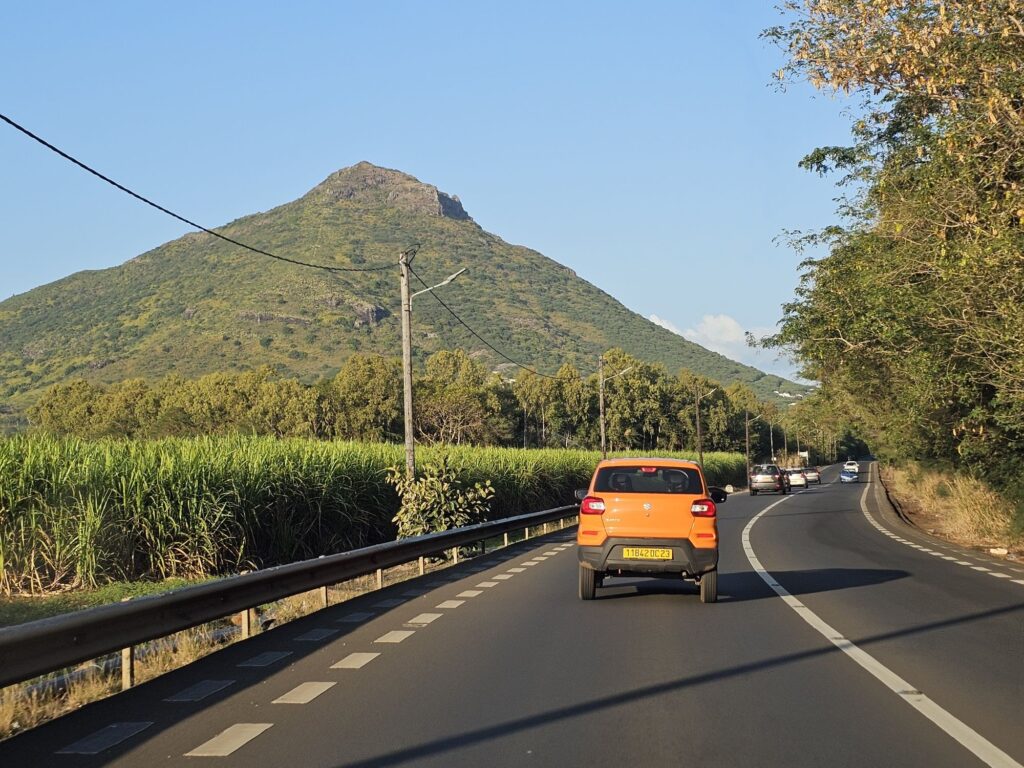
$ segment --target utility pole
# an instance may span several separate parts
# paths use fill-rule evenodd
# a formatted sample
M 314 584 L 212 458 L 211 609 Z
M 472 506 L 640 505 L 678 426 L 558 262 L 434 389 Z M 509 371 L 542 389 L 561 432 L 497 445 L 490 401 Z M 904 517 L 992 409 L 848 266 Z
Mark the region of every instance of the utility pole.
M 401 320 L 402 342 L 404 433 L 407 478 L 415 480 L 415 442 L 413 428 L 412 355 L 411 346 L 411 297 L 409 283 L 409 265 L 416 252 L 414 247 L 401 252 L 399 261 L 401 272 Z
M 702 436 L 700 414 L 700 402 L 702 398 L 716 392 L 719 387 L 715 387 L 705 393 L 701 393 L 697 390 L 696 401 L 696 430 L 697 444 L 699 459 L 699 464 L 703 470 L 703 453 Z
M 774 447 L 774 426 L 772 422 L 769 422 L 770 432 L 770 446 L 771 460 L 774 464 L 776 461 Z
M 411 246 L 400 254 L 399 263 L 401 271 L 401 310 L 403 386 L 404 434 L 406 461 L 406 474 L 409 479 L 415 479 L 415 441 L 413 427 L 413 394 L 411 332 L 411 302 L 414 297 L 433 290 L 449 283 L 464 272 L 466 268 L 461 269 L 438 284 L 410 294 L 409 279 L 411 262 L 418 250 L 418 246 Z
M 604 386 L 606 381 L 613 379 L 626 373 L 631 370 L 635 366 L 630 366 L 605 379 L 603 372 L 603 357 L 599 357 L 598 364 L 599 390 L 599 415 L 602 459 L 607 458 L 606 441 L 605 411 L 604 406 Z
M 599 408 L 600 438 L 602 459 L 607 458 L 606 443 L 605 415 L 604 408 L 604 387 L 603 364 L 603 357 L 599 357 L 598 364 L 599 390 Z
M 750 441 L 749 426 L 750 422 L 749 415 L 749 410 L 745 408 L 745 443 L 746 465 L 746 476 L 749 484 L 750 474 Z

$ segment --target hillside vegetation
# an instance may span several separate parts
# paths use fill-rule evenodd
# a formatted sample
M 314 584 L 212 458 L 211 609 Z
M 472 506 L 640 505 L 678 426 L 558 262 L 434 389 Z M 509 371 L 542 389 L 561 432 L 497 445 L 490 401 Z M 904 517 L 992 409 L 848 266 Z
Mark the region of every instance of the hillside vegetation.
M 564 362 L 590 373 L 601 351 L 618 346 L 645 361 L 662 363 L 672 374 L 683 367 L 724 383 L 747 382 L 763 399 L 780 389 L 795 393 L 804 389 L 709 351 L 651 323 L 566 268 L 535 251 L 507 243 L 477 226 L 457 200 L 405 174 L 364 163 L 336 172 L 297 201 L 231 222 L 219 230 L 225 235 L 285 257 L 333 266 L 362 267 L 394 263 L 396 268 L 374 272 L 328 273 L 263 258 L 204 233 L 186 235 L 111 269 L 82 272 L 0 302 L 0 406 L 26 408 L 48 386 L 78 378 L 100 384 L 138 378 L 154 381 L 172 373 L 191 378 L 214 372 L 237 372 L 265 365 L 308 383 L 334 374 L 355 351 L 395 356 L 400 351 L 398 253 L 415 242 L 421 245 L 413 266 L 425 280 L 437 281 L 463 266 L 470 271 L 444 289 L 444 299 L 475 329 L 509 355 L 552 375 Z M 418 365 L 440 349 L 464 348 L 496 371 L 510 366 L 469 334 L 429 295 L 415 299 L 413 347 Z

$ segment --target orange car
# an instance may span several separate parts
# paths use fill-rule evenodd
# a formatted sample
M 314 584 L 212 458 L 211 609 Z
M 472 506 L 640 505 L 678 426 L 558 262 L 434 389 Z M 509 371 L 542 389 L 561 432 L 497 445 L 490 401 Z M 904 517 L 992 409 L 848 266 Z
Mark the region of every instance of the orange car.
M 707 486 L 700 466 L 694 462 L 673 459 L 621 458 L 602 461 L 598 464 L 588 489 L 576 492 L 581 501 L 577 538 L 579 561 L 579 597 L 590 601 L 607 576 L 657 576 L 675 574 L 699 582 L 701 602 L 710 603 L 717 601 L 718 534 L 716 520 L 716 503 L 723 503 L 728 496 L 724 490 Z

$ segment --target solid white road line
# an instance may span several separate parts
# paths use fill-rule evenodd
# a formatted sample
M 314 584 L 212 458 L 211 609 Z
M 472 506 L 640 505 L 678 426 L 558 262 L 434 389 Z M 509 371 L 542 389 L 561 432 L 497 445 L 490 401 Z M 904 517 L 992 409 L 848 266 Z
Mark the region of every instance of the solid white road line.
M 350 654 L 338 662 L 331 666 L 332 669 L 360 669 L 374 659 L 380 656 L 380 653 L 355 652 Z
M 295 638 L 296 641 L 309 642 L 314 642 L 321 641 L 338 633 L 339 630 L 326 628 L 318 628 L 309 631 Z
M 336 685 L 336 682 L 306 682 L 297 686 L 287 693 L 272 701 L 275 704 L 306 704 Z
M 414 630 L 397 630 L 395 631 L 391 631 L 380 637 L 373 642 L 378 643 L 388 643 L 393 644 L 402 642 L 409 637 L 414 634 Z
M 436 606 L 436 608 L 443 609 L 453 609 L 463 605 L 465 601 L 461 600 L 446 600 Z
M 759 519 L 776 506 L 789 499 L 785 497 L 765 508 L 752 518 L 744 528 L 741 536 L 743 548 L 750 565 L 765 583 L 803 620 L 894 693 L 992 768 L 1024 768 L 1021 764 L 933 701 L 869 654 L 861 649 L 824 621 L 777 582 L 775 578 L 763 567 L 750 543 L 750 532 Z M 861 497 L 861 510 L 868 519 L 872 519 L 867 509 L 866 498 L 871 485 L 869 480 Z
M 184 755 L 188 757 L 199 756 L 208 756 L 221 757 L 230 755 L 238 749 L 274 725 L 270 723 L 239 723 L 231 726 L 213 738 Z
M 204 680 L 169 697 L 163 700 L 166 702 L 194 702 L 199 701 L 235 683 L 235 680 Z
M 236 667 L 266 667 L 290 655 L 292 651 L 270 651 L 259 654 L 245 661 L 239 663 Z
M 151 726 L 154 722 L 121 722 L 112 724 L 56 752 L 56 754 L 76 754 L 95 755 L 124 741 Z

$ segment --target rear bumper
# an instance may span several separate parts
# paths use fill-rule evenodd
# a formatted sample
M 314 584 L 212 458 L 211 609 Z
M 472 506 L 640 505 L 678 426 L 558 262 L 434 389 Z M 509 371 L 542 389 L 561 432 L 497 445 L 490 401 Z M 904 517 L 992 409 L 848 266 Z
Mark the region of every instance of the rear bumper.
M 690 577 L 697 576 L 717 569 L 719 548 L 695 548 L 688 539 L 663 539 L 609 538 L 600 546 L 577 546 L 580 564 L 599 572 L 625 576 L 640 575 L 675 574 Z M 644 547 L 671 548 L 672 560 L 628 560 L 623 557 L 623 547 Z
M 786 485 L 772 482 L 755 481 L 750 484 L 750 488 L 753 490 L 762 491 L 780 491 L 784 490 Z

